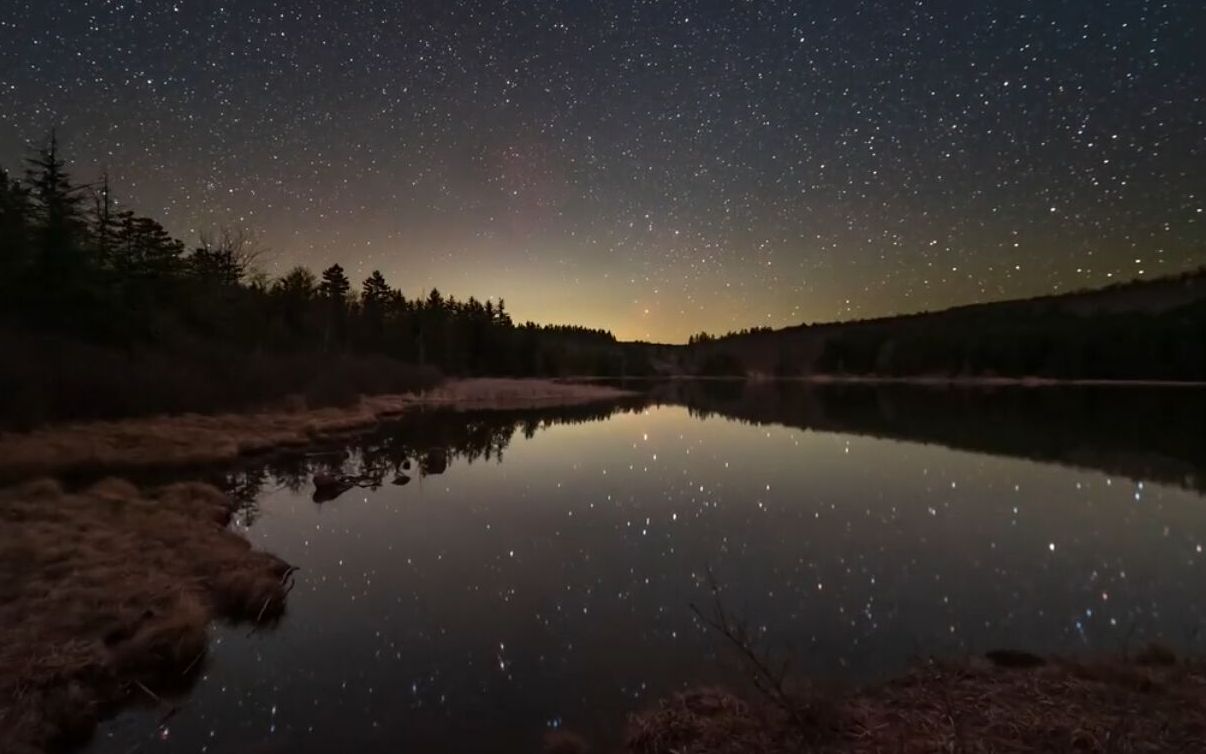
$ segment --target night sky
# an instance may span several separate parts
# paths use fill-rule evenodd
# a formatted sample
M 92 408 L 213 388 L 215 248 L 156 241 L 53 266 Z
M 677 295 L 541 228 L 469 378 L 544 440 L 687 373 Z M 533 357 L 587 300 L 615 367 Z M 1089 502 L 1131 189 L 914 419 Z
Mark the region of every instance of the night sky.
M 256 228 L 273 252 L 269 271 L 341 262 L 357 281 L 376 267 L 412 298 L 436 284 L 447 295 L 505 298 L 515 318 L 604 326 L 623 338 L 681 341 L 692 332 L 868 316 L 1072 289 L 1206 265 L 1206 4 L 1200 0 L 980 2 L 501 0 L 394 2 L 363 0 L 0 0 L 0 163 L 15 167 L 26 147 L 57 125 L 82 181 L 107 167 L 123 200 L 192 243 L 200 230 L 226 224 Z

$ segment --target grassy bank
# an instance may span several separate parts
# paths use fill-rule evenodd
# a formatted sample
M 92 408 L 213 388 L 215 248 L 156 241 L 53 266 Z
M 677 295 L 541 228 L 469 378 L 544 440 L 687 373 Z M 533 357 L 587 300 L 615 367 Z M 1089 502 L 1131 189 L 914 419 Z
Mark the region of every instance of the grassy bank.
M 264 623 L 282 615 L 291 569 L 274 556 L 252 550 L 244 538 L 227 528 L 233 503 L 215 487 L 186 482 L 143 493 L 127 482 L 108 479 L 79 492 L 67 492 L 57 483 L 44 478 L 0 491 L 0 738 L 4 751 L 32 752 L 61 749 L 89 737 L 98 720 L 131 699 L 160 703 L 163 695 L 185 687 L 204 665 L 208 624 L 215 618 Z M 364 397 L 351 406 L 221 415 L 181 415 L 51 426 L 29 432 L 0 434 L 0 475 L 23 478 L 34 474 L 220 462 L 280 446 L 308 444 L 322 435 L 361 429 L 410 409 L 433 407 L 456 409 L 520 409 L 605 402 L 627 394 L 613 388 L 535 380 L 479 379 L 449 382 L 426 393 Z
M 38 475 L 161 467 L 180 467 L 231 461 L 243 455 L 261 452 L 277 447 L 304 445 L 323 435 L 369 427 L 409 409 L 428 407 L 498 409 L 520 409 L 582 404 L 615 399 L 629 394 L 607 386 L 564 383 L 547 380 L 493 379 L 451 380 L 423 393 L 393 394 L 362 397 L 349 406 L 287 409 L 241 413 L 168 415 L 112 421 L 82 422 L 53 425 L 26 432 L 0 433 L 0 479 L 13 480 Z
M 1002 653 L 995 661 L 979 658 L 963 662 L 929 663 L 896 680 L 845 693 L 801 694 L 795 707 L 746 700 L 721 689 L 700 689 L 676 695 L 629 719 L 625 747 L 632 754 L 779 754 L 806 752 L 841 754 L 956 752 L 963 754 L 998 752 L 1206 752 L 1206 666 L 1197 661 L 1179 661 L 1168 652 L 1152 649 L 1134 658 L 1091 661 L 1037 658 L 1020 653 Z
M 99 719 L 126 700 L 158 701 L 162 694 L 185 686 L 204 664 L 208 623 L 215 617 L 260 623 L 276 619 L 284 610 L 290 567 L 273 556 L 252 550 L 244 538 L 226 528 L 233 506 L 216 488 L 199 484 L 176 484 L 144 494 L 123 480 L 105 480 L 80 493 L 68 493 L 48 479 L 0 492 L 0 737 L 5 751 L 32 752 L 57 749 L 88 737 Z

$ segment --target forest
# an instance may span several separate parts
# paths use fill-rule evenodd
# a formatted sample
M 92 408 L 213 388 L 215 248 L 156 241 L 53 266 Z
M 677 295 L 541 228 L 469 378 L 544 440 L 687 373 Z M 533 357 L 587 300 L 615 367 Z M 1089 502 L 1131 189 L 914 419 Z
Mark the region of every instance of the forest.
M 828 340 L 816 367 L 821 372 L 899 376 L 923 375 L 1031 377 L 1061 379 L 1190 381 L 1206 379 L 1206 299 L 1166 311 L 1101 313 L 1088 317 L 1058 310 L 1021 313 L 978 311 L 947 315 L 936 321 L 919 321 L 852 328 Z
M 409 297 L 378 270 L 357 281 L 337 262 L 318 272 L 297 266 L 274 278 L 262 270 L 265 251 L 253 231 L 235 228 L 202 233 L 191 248 L 157 221 L 126 209 L 105 174 L 90 183 L 76 183 L 53 132 L 16 173 L 0 168 L 0 346 L 9 357 L 0 361 L 0 427 L 23 428 L 54 420 L 107 418 L 167 412 L 232 410 L 299 398 L 310 406 L 347 404 L 363 393 L 403 392 L 431 386 L 445 375 L 637 377 L 687 375 L 725 378 L 843 376 L 1042 377 L 1056 379 L 1206 380 L 1206 273 L 1200 271 L 1097 290 L 855 322 L 804 325 L 778 330 L 760 327 L 715 336 L 699 332 L 684 347 L 619 342 L 609 331 L 514 322 L 503 301 L 462 300 L 434 289 Z
M 714 336 L 704 333 L 693 336 L 682 361 L 685 370 L 708 376 L 759 375 L 770 377 L 981 378 L 1038 378 L 1056 380 L 1132 380 L 1189 382 L 1206 380 L 1206 268 L 1163 277 L 1122 283 L 1110 287 L 1041 297 L 978 304 L 937 311 L 857 321 L 803 325 L 777 330 L 758 328 Z
M 348 402 L 361 392 L 403 391 L 433 384 L 441 375 L 618 376 L 648 373 L 650 366 L 640 350 L 622 348 L 608 331 L 513 322 L 504 301 L 461 300 L 434 289 L 410 299 L 376 270 L 358 283 L 337 262 L 318 273 L 298 266 L 273 279 L 258 266 L 265 252 L 252 231 L 226 228 L 203 234 L 191 249 L 155 220 L 124 208 L 106 174 L 87 184 L 76 182 L 54 133 L 26 159 L 20 174 L 0 168 L 0 344 L 10 356 L 0 367 L 0 423 L 21 427 L 55 419 L 99 418 L 159 412 L 231 409 L 300 394 L 312 405 Z

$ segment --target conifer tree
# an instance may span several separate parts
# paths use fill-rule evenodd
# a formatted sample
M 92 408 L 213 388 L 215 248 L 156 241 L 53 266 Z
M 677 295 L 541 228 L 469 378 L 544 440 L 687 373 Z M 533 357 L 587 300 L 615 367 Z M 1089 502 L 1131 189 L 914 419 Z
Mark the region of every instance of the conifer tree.
M 342 267 L 337 263 L 322 272 L 322 281 L 319 286 L 319 295 L 326 303 L 326 317 L 324 333 L 324 344 L 329 351 L 336 344 L 343 344 L 346 340 L 350 283 Z
M 366 337 L 369 345 L 375 348 L 380 346 L 384 336 L 386 308 L 389 302 L 391 291 L 390 287 L 380 271 L 375 270 L 362 283 L 361 305 Z
M 31 210 L 29 191 L 18 181 L 12 178 L 4 168 L 0 167 L 0 309 L 16 309 L 24 293 L 25 282 L 32 261 Z
M 44 305 L 42 320 L 46 322 L 91 321 L 84 315 L 96 297 L 94 260 L 89 258 L 85 244 L 85 223 L 80 207 L 82 201 L 81 188 L 71 182 L 56 134 L 53 130 L 46 143 L 27 159 L 25 183 L 29 191 L 34 225 L 33 236 L 34 258 L 27 282 L 30 289 L 27 293 L 34 300 L 41 300 Z

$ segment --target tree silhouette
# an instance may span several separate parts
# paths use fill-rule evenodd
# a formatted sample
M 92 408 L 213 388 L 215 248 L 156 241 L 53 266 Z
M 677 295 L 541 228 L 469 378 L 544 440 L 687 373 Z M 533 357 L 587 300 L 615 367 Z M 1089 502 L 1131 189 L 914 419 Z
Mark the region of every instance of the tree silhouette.
M 120 231 L 120 224 L 116 209 L 109 175 L 106 170 L 102 175 L 98 185 L 93 192 L 93 206 L 90 229 L 97 254 L 102 264 L 110 263 L 112 259 L 117 237 Z
M 81 187 L 71 184 L 56 134 L 53 130 L 45 143 L 27 161 L 25 184 L 29 189 L 31 216 L 35 222 L 38 251 L 27 283 L 34 288 L 34 295 L 50 302 L 46 319 L 58 322 L 75 319 L 80 315 L 95 291 L 91 289 L 95 270 L 83 247 L 84 224 L 80 207 L 83 199 Z
M 392 290 L 379 270 L 375 270 L 362 282 L 361 305 L 361 310 L 365 333 L 366 342 L 370 347 L 379 348 L 384 338 L 386 312 L 391 300 Z
M 641 376 L 659 369 L 735 377 L 750 372 L 787 376 L 823 372 L 901 376 L 937 374 L 1201 380 L 1206 374 L 1206 298 L 1150 311 L 1122 311 L 1080 316 L 1054 306 L 1016 303 L 965 308 L 937 314 L 835 325 L 795 342 L 793 333 L 754 328 L 715 336 L 700 332 L 685 349 L 618 342 L 610 332 L 581 327 L 514 322 L 503 300 L 458 299 L 435 288 L 409 299 L 375 269 L 354 292 L 345 270 L 336 263 L 317 276 L 298 266 L 274 280 L 256 268 L 265 251 L 251 231 L 227 228 L 203 234 L 191 252 L 160 223 L 124 207 L 106 173 L 91 188 L 78 185 L 69 175 L 56 134 L 30 155 L 22 180 L 0 168 L 0 337 L 19 338 L 7 352 L 21 356 L 0 361 L 0 423 L 16 412 L 65 417 L 226 406 L 300 390 L 318 401 L 353 400 L 357 391 L 379 391 L 429 383 L 433 366 L 447 374 Z M 1135 286 L 1201 287 L 1206 270 Z M 79 367 L 59 353 L 66 347 L 80 347 Z M 321 390 L 304 379 L 325 369 Z M 117 396 L 108 402 L 97 396 L 106 389 Z M 158 364 L 154 379 L 147 376 L 150 361 Z
M 317 295 L 317 280 L 310 270 L 301 266 L 296 266 L 274 282 L 270 292 L 277 305 L 277 311 L 281 320 L 286 339 L 292 343 L 304 343 L 312 334 L 313 323 L 312 308 Z
M 5 169 L 0 168 L 0 311 L 17 311 L 25 297 L 24 284 L 33 261 L 32 256 L 31 222 L 32 212 L 29 190 L 18 181 L 12 178 Z
M 262 253 L 253 234 L 241 229 L 223 228 L 216 233 L 202 232 L 200 239 L 200 244 L 188 258 L 189 268 L 193 275 L 212 284 L 230 287 L 237 286 L 249 272 L 257 259 Z
M 325 303 L 325 316 L 324 343 L 327 350 L 331 350 L 336 345 L 343 345 L 346 341 L 350 282 L 340 264 L 334 264 L 322 272 L 319 294 Z

